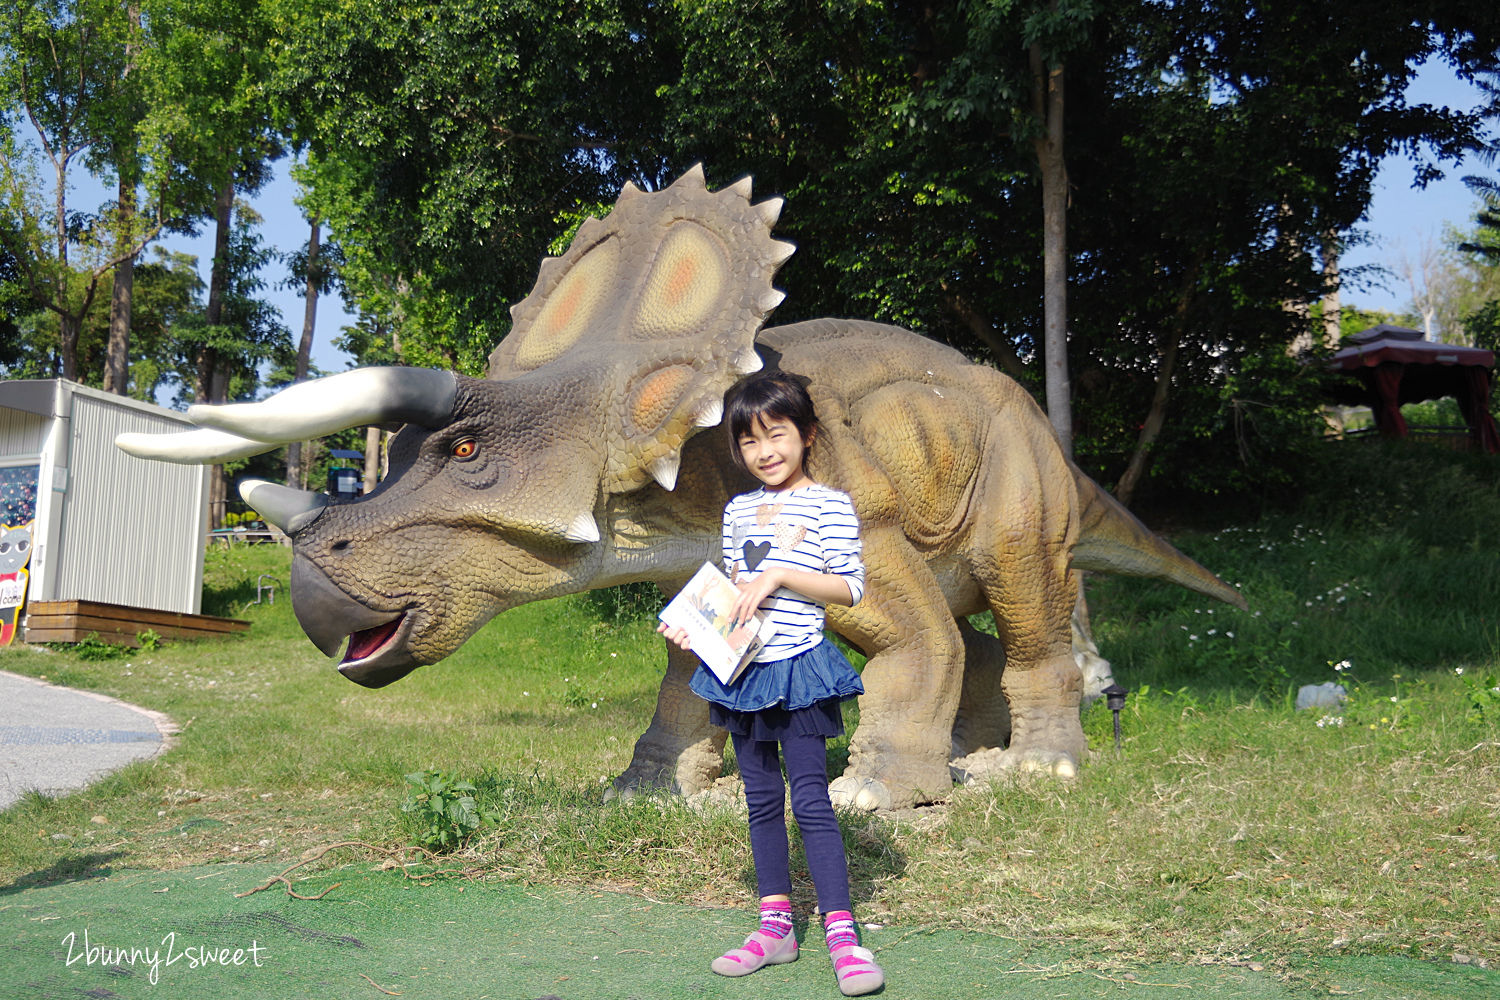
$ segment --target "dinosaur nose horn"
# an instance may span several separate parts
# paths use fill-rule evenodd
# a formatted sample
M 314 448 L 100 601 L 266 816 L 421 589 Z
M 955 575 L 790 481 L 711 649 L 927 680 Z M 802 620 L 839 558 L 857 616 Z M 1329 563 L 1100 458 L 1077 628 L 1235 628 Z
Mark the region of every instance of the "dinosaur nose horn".
M 261 480 L 243 480 L 239 487 L 242 498 L 266 520 L 289 535 L 294 536 L 311 525 L 329 504 L 327 495 L 298 490 Z

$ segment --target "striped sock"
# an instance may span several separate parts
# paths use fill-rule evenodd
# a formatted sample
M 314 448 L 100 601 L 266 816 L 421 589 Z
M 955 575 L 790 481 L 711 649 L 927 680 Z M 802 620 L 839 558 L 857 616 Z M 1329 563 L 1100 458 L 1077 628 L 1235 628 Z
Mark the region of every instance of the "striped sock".
M 859 943 L 852 912 L 845 910 L 829 912 L 825 918 L 825 940 L 830 951 L 843 947 L 855 946 Z
M 778 939 L 785 938 L 793 930 L 792 909 L 790 901 L 762 901 L 760 914 L 761 923 L 759 928 L 762 932 Z

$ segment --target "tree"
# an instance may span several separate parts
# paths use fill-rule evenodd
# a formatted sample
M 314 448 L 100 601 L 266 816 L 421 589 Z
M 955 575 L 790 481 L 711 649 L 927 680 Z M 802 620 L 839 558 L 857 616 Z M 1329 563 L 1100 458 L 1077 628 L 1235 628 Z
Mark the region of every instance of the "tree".
M 189 4 L 164 4 L 159 17 L 147 19 L 149 43 L 140 53 L 149 109 L 141 128 L 162 172 L 172 171 L 188 220 L 211 219 L 215 232 L 215 254 L 209 284 L 205 318 L 212 327 L 221 323 L 232 265 L 226 256 L 232 237 L 235 198 L 240 193 L 253 193 L 269 176 L 269 163 L 281 155 L 281 128 L 267 90 L 273 64 L 271 18 L 258 0 L 202 0 Z M 221 361 L 216 339 L 209 337 L 196 361 L 194 391 L 198 401 L 223 402 L 234 361 L 233 352 Z
M 1041 188 L 1043 359 L 1046 408 L 1066 454 L 1072 454 L 1073 429 L 1068 354 L 1068 267 L 1067 234 L 1069 179 L 1065 146 L 1066 135 L 1065 66 L 1072 54 L 1087 47 L 1090 26 L 1097 12 L 1093 0 L 1051 0 L 1033 5 L 1004 0 L 977 0 L 959 5 L 958 15 L 967 23 L 967 37 L 936 90 L 948 114 L 967 114 L 970 108 L 1015 139 L 1031 141 Z M 1016 58 L 1024 47 L 1024 70 Z
M 305 173 L 331 237 L 345 251 L 344 281 L 366 310 L 402 329 L 404 354 L 411 362 L 482 371 L 488 351 L 508 329 L 508 305 L 524 295 L 535 276 L 536 261 L 556 230 L 559 213 L 581 201 L 610 200 L 629 177 L 658 173 L 650 112 L 659 76 L 653 55 L 656 33 L 645 29 L 658 4 L 588 0 L 565 6 L 534 0 L 495 4 L 469 0 L 444 4 L 352 0 L 339 6 L 287 2 L 278 8 L 280 57 L 276 91 L 309 149 Z
M 177 251 L 169 251 L 154 247 L 153 259 L 137 264 L 134 270 L 128 364 L 129 380 L 127 391 L 134 398 L 155 402 L 159 391 L 174 383 L 181 385 L 178 337 L 203 325 L 203 293 L 205 287 L 198 273 L 196 256 Z
M 315 209 L 310 222 L 310 237 L 303 249 L 287 258 L 289 276 L 283 284 L 300 289 L 304 299 L 304 314 L 301 335 L 297 347 L 292 382 L 304 381 L 309 375 L 318 301 L 321 294 L 339 287 L 338 269 L 343 260 L 341 249 L 336 245 L 324 246 L 321 237 L 321 221 Z M 300 483 L 305 489 L 307 482 L 307 464 L 303 461 L 301 441 L 287 445 L 286 477 L 289 485 Z
M 868 0 L 767 0 L 759 4 L 581 3 L 564 17 L 530 2 L 445 4 L 442 18 L 413 0 L 375 17 L 367 0 L 332 9 L 286 0 L 279 25 L 285 48 L 277 85 L 308 141 L 308 166 L 333 236 L 347 247 L 349 292 L 366 310 L 365 332 L 389 332 L 407 361 L 480 370 L 484 353 L 508 328 L 504 309 L 531 285 L 536 258 L 571 206 L 610 200 L 625 178 L 653 188 L 701 159 L 716 186 L 752 172 L 759 191 L 788 197 L 779 232 L 800 247 L 778 278 L 790 294 L 777 321 L 832 314 L 871 316 L 921 329 L 1036 385 L 1046 349 L 1043 187 L 1054 212 L 1065 190 L 1071 379 L 1088 471 L 1122 478 L 1127 493 L 1148 483 L 1159 455 L 1228 462 L 1253 451 L 1244 414 L 1285 403 L 1301 375 L 1260 355 L 1287 345 L 1318 312 L 1287 313 L 1285 303 L 1316 303 L 1332 289 L 1335 253 L 1365 210 L 1375 165 L 1394 148 L 1443 162 L 1474 146 L 1482 133 L 1477 113 L 1404 105 L 1403 87 L 1421 58 L 1449 58 L 1469 72 L 1493 59 L 1497 15 L 1451 0 L 1412 11 L 1389 0 L 1359 10 L 1218 0 L 1204 8 L 1149 0 L 1113 4 Z M 1035 141 L 1049 135 L 1053 69 L 1066 66 L 1067 114 L 1058 144 Z M 1255 376 L 1283 380 L 1260 395 Z M 1422 159 L 1419 178 L 1440 169 Z
M 216 367 L 226 399 L 253 397 L 262 383 L 262 368 L 292 369 L 295 353 L 289 334 L 274 306 L 260 296 L 266 285 L 261 273 L 275 258 L 275 251 L 267 247 L 257 231 L 262 220 L 244 201 L 235 203 L 229 236 L 217 271 L 223 276 L 218 313 L 210 313 L 206 299 L 197 308 L 177 314 L 171 328 L 170 353 L 179 406 L 198 401 L 198 376 L 204 351 L 212 351 L 218 360 Z
M 1312 302 L 1328 292 L 1326 258 L 1366 210 L 1375 168 L 1394 149 L 1450 161 L 1481 142 L 1480 116 L 1467 110 L 1406 106 L 1403 95 L 1416 65 L 1427 58 L 1447 58 L 1471 74 L 1496 59 L 1497 18 L 1461 4 L 1436 4 L 1415 19 L 1405 5 L 1385 4 L 1352 9 L 1220 2 L 1205 6 L 1142 3 L 1138 16 L 1111 18 L 1112 39 L 1100 43 L 1102 79 L 1083 89 L 1096 107 L 1071 106 L 1085 152 L 1074 145 L 1075 216 L 1086 229 L 1116 233 L 1110 253 L 1091 235 L 1081 235 L 1100 296 L 1075 286 L 1076 314 L 1102 319 L 1110 328 L 1075 333 L 1075 351 L 1114 342 L 1106 367 L 1146 396 L 1146 384 L 1130 372 L 1155 369 L 1144 422 L 1118 413 L 1111 423 L 1140 429 L 1118 489 L 1127 496 L 1144 478 L 1160 433 L 1216 438 L 1241 423 L 1243 400 L 1229 394 L 1241 365 L 1266 370 L 1260 350 L 1280 350 L 1297 335 L 1296 325 L 1270 311 L 1279 302 Z M 1206 412 L 1165 422 L 1163 408 L 1178 391 L 1215 387 L 1223 409 L 1205 425 Z M 1113 323 L 1123 303 L 1147 305 L 1134 323 Z M 1223 439 L 1218 454 L 1240 455 L 1243 442 Z M 1418 179 L 1439 173 L 1437 164 L 1419 159 Z
M 142 177 L 139 140 L 135 130 L 143 111 L 139 93 L 139 73 L 135 57 L 141 43 L 141 11 L 138 0 L 126 5 L 124 55 L 117 104 L 124 112 L 115 120 L 109 158 L 117 177 L 117 216 L 116 249 L 119 259 L 114 269 L 110 300 L 110 328 L 103 383 L 104 390 L 126 395 L 128 387 L 128 358 L 136 257 L 145 245 L 135 246 L 135 229 L 137 222 L 137 189 Z
M 1449 232 L 1456 253 L 1454 262 L 1459 275 L 1456 283 L 1460 290 L 1454 305 L 1458 319 L 1454 325 L 1461 330 L 1464 342 L 1492 350 L 1500 350 L 1500 184 L 1490 178 L 1470 175 L 1464 181 L 1481 200 L 1472 227 L 1468 232 Z
M 131 118 L 130 103 L 121 83 L 131 25 L 124 11 L 102 0 L 32 0 L 15 4 L 0 22 L 0 90 L 4 123 L 0 123 L 0 212 L 6 217 L 0 235 L 19 272 L 19 283 L 33 302 L 57 316 L 62 377 L 79 379 L 77 344 L 82 324 L 95 303 L 101 280 L 121 261 L 132 257 L 161 230 L 162 211 L 143 217 L 131 207 L 106 206 L 86 215 L 69 206 L 68 196 L 75 160 L 98 170 L 107 162 L 120 121 Z M 50 178 L 44 182 L 36 162 L 44 159 Z

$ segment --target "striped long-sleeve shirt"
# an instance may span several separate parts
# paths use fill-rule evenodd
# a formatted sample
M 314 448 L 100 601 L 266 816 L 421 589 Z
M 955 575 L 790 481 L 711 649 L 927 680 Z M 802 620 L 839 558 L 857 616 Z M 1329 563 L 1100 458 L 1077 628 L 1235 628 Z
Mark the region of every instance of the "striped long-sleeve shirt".
M 725 508 L 723 523 L 723 556 L 726 575 L 737 583 L 747 582 L 775 564 L 806 571 L 834 573 L 846 580 L 855 604 L 864 594 L 865 567 L 862 562 L 858 520 L 849 495 L 815 483 L 795 490 L 768 492 L 762 488 L 733 498 Z M 824 604 L 783 588 L 773 593 L 763 609 L 777 625 L 777 633 L 755 657 L 758 662 L 778 661 L 811 649 L 821 641 L 825 618 Z

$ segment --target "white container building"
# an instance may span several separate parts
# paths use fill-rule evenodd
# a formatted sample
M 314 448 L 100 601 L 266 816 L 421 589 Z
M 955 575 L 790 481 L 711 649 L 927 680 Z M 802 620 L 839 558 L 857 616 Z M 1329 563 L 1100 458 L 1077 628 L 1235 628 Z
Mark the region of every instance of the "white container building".
M 208 468 L 141 460 L 116 449 L 112 441 L 121 432 L 176 432 L 193 427 L 180 413 L 64 380 L 0 380 L 0 523 L 23 523 L 34 518 L 28 602 L 83 600 L 192 614 L 200 612 L 207 522 Z

